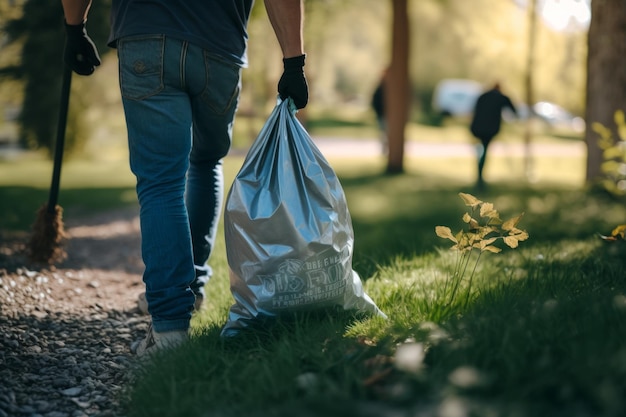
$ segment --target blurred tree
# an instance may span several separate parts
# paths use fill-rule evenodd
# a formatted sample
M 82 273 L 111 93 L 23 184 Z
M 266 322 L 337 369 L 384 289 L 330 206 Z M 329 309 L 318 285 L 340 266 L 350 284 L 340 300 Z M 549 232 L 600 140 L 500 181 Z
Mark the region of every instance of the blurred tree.
M 19 48 L 14 45 L 9 45 L 8 40 L 8 36 L 4 33 L 4 29 L 8 21 L 19 18 L 22 12 L 22 5 L 23 1 L 9 0 L 0 0 L 0 68 L 15 65 L 17 58 Z M 15 80 L 0 77 L 0 126 L 6 121 L 7 117 L 12 120 L 14 116 L 14 112 L 21 102 L 21 86 Z M 6 109 L 11 109 L 8 113 Z
M 525 80 L 525 102 L 531 104 L 535 102 L 534 93 L 535 52 L 536 47 L 537 27 L 537 0 L 530 0 L 528 10 L 528 37 Z M 528 117 L 525 124 L 524 135 L 524 143 L 525 147 L 524 164 L 526 178 L 531 181 L 534 177 L 533 166 L 533 162 L 531 150 L 532 134 L 532 118 Z
M 388 149 L 387 173 L 401 173 L 404 169 L 403 165 L 405 134 L 405 129 L 408 117 L 410 84 L 409 83 L 409 25 L 407 0 L 392 0 L 393 19 L 392 28 L 391 62 L 385 81 L 384 93 L 385 97 L 385 115 L 387 123 Z
M 23 13 L 19 18 L 7 21 L 4 31 L 8 37 L 8 44 L 21 44 L 21 56 L 19 62 L 1 69 L 3 74 L 23 82 L 23 102 L 19 120 L 20 124 L 20 141 L 23 146 L 32 149 L 44 148 L 51 155 L 54 144 L 62 77 L 64 36 L 63 15 L 61 1 L 43 2 L 35 0 L 27 0 L 23 6 Z M 89 32 L 101 53 L 106 52 L 106 38 L 108 34 L 108 13 L 110 6 L 110 0 L 94 2 L 90 11 Z M 88 137 L 88 125 L 84 122 L 85 112 L 83 107 L 80 112 L 70 112 L 68 120 L 68 131 L 65 143 L 68 151 L 74 150 L 82 144 L 80 140 Z
M 600 123 L 614 132 L 613 137 L 618 137 L 614 116 L 616 110 L 626 110 L 626 0 L 592 0 L 591 5 L 592 10 L 588 38 L 586 121 L 585 139 L 588 151 L 586 179 L 588 183 L 595 184 L 601 177 L 602 150 L 598 145 L 598 136 L 592 129 L 592 123 Z

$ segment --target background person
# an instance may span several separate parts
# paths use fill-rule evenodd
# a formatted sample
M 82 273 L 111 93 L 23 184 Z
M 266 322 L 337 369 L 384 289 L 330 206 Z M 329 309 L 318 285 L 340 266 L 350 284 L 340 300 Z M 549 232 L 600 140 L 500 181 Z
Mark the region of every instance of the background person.
M 384 89 L 385 81 L 388 70 L 386 69 L 381 76 L 380 80 L 372 96 L 371 105 L 376 117 L 379 134 L 379 139 L 381 147 L 381 154 L 386 155 L 388 151 L 388 146 L 387 127 L 385 111 L 385 102 Z
M 476 102 L 470 128 L 471 133 L 481 142 L 477 150 L 477 175 L 476 188 L 481 191 L 485 186 L 483 175 L 489 145 L 493 139 L 499 132 L 501 127 L 502 113 L 503 109 L 508 108 L 517 116 L 517 111 L 510 99 L 501 92 L 500 84 L 496 82 L 493 87 L 480 95 Z
M 213 247 L 223 196 L 222 158 L 227 155 L 231 142 L 233 122 L 238 103 L 241 83 L 241 68 L 246 66 L 247 24 L 254 0 L 165 1 L 161 0 L 112 0 L 109 46 L 117 48 L 120 87 L 128 132 L 130 167 L 137 180 L 136 190 L 140 206 L 141 242 L 144 265 L 145 296 L 152 322 L 146 337 L 131 348 L 139 355 L 181 343 L 187 339 L 190 320 L 196 302 L 204 299 L 204 285 L 209 279 L 211 270 L 206 263 Z M 267 13 L 283 53 L 284 71 L 277 87 L 281 98 L 292 97 L 297 108 L 304 108 L 308 101 L 308 88 L 303 69 L 305 60 L 302 35 L 303 7 L 301 0 L 265 0 Z M 90 75 L 100 63 L 97 51 L 87 33 L 85 24 L 91 0 L 62 0 L 67 35 L 64 57 L 67 66 L 78 74 Z

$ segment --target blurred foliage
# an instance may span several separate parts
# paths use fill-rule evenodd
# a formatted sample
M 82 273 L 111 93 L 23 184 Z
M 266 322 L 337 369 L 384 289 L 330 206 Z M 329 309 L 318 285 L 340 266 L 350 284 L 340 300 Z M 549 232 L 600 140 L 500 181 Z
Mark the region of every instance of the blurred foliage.
M 626 120 L 624 111 L 619 110 L 614 113 L 614 118 L 617 129 L 617 137 L 614 137 L 612 130 L 597 122 L 592 123 L 592 130 L 599 135 L 598 145 L 602 151 L 603 162 L 600 167 L 604 176 L 600 179 L 602 188 L 615 196 L 621 197 L 626 196 Z
M 31 149 L 44 148 L 51 153 L 54 146 L 60 96 L 63 65 L 64 30 L 61 1 L 47 2 L 32 0 L 21 2 L 2 0 L 3 8 L 22 7 L 23 13 L 2 22 L 7 47 L 19 46 L 20 52 L 19 59 L 9 63 L 2 68 L 2 74 L 6 77 L 20 82 L 23 89 L 22 105 L 19 117 L 20 128 L 19 141 L 25 147 Z M 70 107 L 76 109 L 68 114 L 66 148 L 69 152 L 79 149 L 90 135 L 89 127 L 85 120 L 85 113 L 75 110 L 84 106 L 71 105 L 78 99 L 70 98 Z M 88 26 L 90 35 L 99 47 L 100 51 L 106 52 L 105 44 L 108 33 L 108 13 L 110 1 L 95 1 L 91 9 Z
M 414 112 L 411 116 L 413 120 L 428 120 L 432 91 L 441 78 L 471 78 L 488 85 L 498 79 L 515 102 L 523 98 L 527 29 L 527 11 L 512 0 L 424 0 L 409 3 L 412 44 L 410 71 Z M 317 110 L 353 108 L 367 118 L 374 118 L 368 104 L 382 72 L 389 62 L 391 23 L 391 2 L 376 0 L 317 0 L 306 4 L 305 31 L 306 69 L 311 91 L 311 101 L 306 113 L 314 114 Z M 12 89 L 11 100 L 24 104 L 22 141 L 48 147 L 54 130 L 61 75 L 62 25 L 60 2 L 40 2 L 33 0 L 0 0 L 2 35 L 6 41 L 0 44 L 0 65 L 4 73 L 11 72 L 23 85 L 23 90 Z M 576 114 L 581 114 L 584 106 L 585 84 L 586 32 L 555 32 L 540 21 L 538 27 L 535 90 L 536 99 L 556 102 Z M 265 13 L 262 1 L 256 1 L 249 27 L 249 67 L 244 72 L 244 85 L 240 105 L 240 116 L 264 116 L 275 103 L 277 82 L 282 68 L 280 49 Z M 101 123 L 97 127 L 92 120 L 98 121 L 116 105 L 121 108 L 119 97 L 113 95 L 112 90 L 117 90 L 117 72 L 113 63 L 107 70 L 104 63 L 94 76 L 74 81 L 72 100 L 81 113 L 70 110 L 68 145 L 81 138 L 107 135 L 89 130 L 107 129 Z M 110 0 L 94 2 L 89 17 L 88 29 L 103 55 L 111 49 L 105 46 Z M 0 91 L 6 87 L 7 77 L 0 79 Z M 0 102 L 5 102 L 10 98 L 4 94 Z M 250 137 L 256 135 L 251 125 Z M 108 95 L 103 103 L 101 95 Z

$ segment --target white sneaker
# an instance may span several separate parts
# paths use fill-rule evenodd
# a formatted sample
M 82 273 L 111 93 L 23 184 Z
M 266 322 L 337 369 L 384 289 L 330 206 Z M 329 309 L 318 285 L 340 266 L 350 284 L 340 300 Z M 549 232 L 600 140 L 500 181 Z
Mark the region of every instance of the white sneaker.
M 184 343 L 189 339 L 188 332 L 180 330 L 179 331 L 159 332 L 155 332 L 150 324 L 146 337 L 143 340 L 135 342 L 131 344 L 131 352 L 139 356 L 149 355 L 157 351 L 161 350 L 174 348 Z

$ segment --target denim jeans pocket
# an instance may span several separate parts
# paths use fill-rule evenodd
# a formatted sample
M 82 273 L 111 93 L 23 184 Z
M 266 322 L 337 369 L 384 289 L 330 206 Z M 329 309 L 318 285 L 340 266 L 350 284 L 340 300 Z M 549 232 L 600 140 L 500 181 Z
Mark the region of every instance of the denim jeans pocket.
M 207 75 L 207 82 L 206 87 L 202 94 L 202 99 L 217 115 L 223 115 L 232 110 L 232 106 L 237 104 L 240 87 L 240 82 L 241 68 L 236 65 L 217 58 L 205 52 L 205 63 Z
M 160 35 L 151 35 L 149 36 L 136 36 L 119 39 L 117 47 L 118 51 L 120 88 L 121 93 L 124 98 L 135 100 L 140 100 L 156 94 L 163 90 L 164 86 L 163 77 L 163 62 L 165 38 Z

